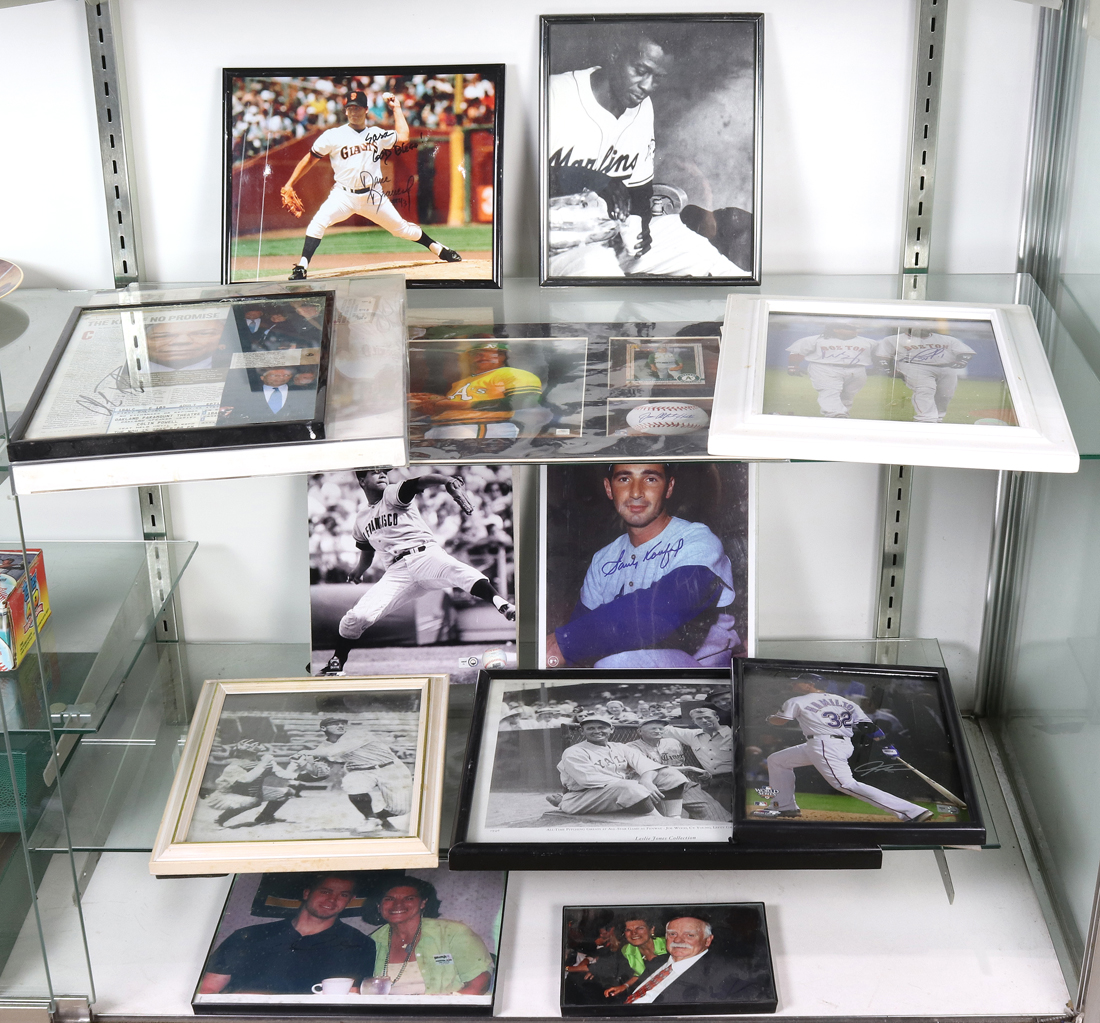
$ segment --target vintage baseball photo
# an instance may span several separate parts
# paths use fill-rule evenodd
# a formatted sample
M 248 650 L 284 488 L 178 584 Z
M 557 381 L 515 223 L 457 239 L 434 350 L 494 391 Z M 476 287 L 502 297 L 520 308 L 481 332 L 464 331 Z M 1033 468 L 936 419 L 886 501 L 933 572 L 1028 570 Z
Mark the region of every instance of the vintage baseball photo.
M 224 282 L 231 283 L 266 279 L 312 280 L 399 271 L 411 287 L 500 287 L 500 206 L 504 65 L 467 66 L 252 69 L 224 69 L 225 167 Z
M 1017 419 L 992 323 L 988 320 L 897 318 L 771 312 L 768 319 L 766 363 L 762 413 L 778 415 L 1003 426 L 1017 426 Z
M 543 468 L 540 513 L 540 623 L 541 665 L 547 668 L 717 668 L 750 654 L 754 636 L 752 585 L 752 507 L 749 466 L 742 463 L 619 462 L 593 465 L 550 465 Z
M 694 387 L 705 386 L 706 374 L 703 359 L 703 340 L 677 339 L 642 343 L 632 340 L 627 342 L 625 356 L 626 382 L 627 386 L 665 388 Z M 714 338 L 704 339 L 713 346 L 715 363 L 717 358 L 717 345 Z M 621 339 L 612 339 L 613 343 Z
M 566 906 L 563 910 L 561 1009 L 563 1016 L 701 1015 L 775 1012 L 777 999 L 764 904 L 760 903 L 690 905 Z
M 312 475 L 308 488 L 313 674 L 320 676 L 415 672 L 446 672 L 455 681 L 472 682 L 477 675 L 473 666 L 493 652 L 500 659 L 515 651 L 517 614 L 511 467 L 502 466 L 419 466 L 397 469 L 374 467 Z
M 811 842 L 846 829 L 865 838 L 873 831 L 884 842 L 904 841 L 924 832 L 923 842 L 951 841 L 952 831 L 983 841 L 983 832 L 946 671 L 854 665 L 816 665 L 778 661 L 748 661 L 736 666 L 738 741 L 736 820 L 739 835 L 762 835 L 772 830 Z
M 730 838 L 733 773 L 730 687 L 721 673 L 700 674 L 694 679 L 668 672 L 595 674 L 583 680 L 544 671 L 534 678 L 514 678 L 504 672 L 490 679 L 468 833 L 469 840 L 483 843 L 584 842 L 725 842 Z
M 447 1007 L 449 1013 L 490 1014 L 494 995 L 506 880 L 504 872 L 452 872 L 446 869 L 341 871 L 334 869 L 305 873 L 239 874 L 233 882 L 191 1003 L 196 1013 L 273 1010 L 279 1005 L 293 1006 L 295 1012 L 356 1012 L 409 1014 Z
M 679 281 L 695 278 L 721 284 L 756 284 L 759 277 L 760 148 L 762 97 L 763 14 L 542 16 L 542 229 L 541 282 L 567 284 Z

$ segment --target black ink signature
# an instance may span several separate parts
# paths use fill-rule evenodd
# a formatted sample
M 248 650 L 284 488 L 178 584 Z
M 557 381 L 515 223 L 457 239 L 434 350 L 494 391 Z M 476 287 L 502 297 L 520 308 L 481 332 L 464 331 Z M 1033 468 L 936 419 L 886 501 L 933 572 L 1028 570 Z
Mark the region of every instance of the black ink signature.
M 123 406 L 128 395 L 140 393 L 138 389 L 130 387 L 128 383 L 129 377 L 127 368 L 124 364 L 113 370 L 97 383 L 91 395 L 79 395 L 75 400 L 76 405 L 94 414 L 109 416 L 117 409 Z
M 404 185 L 399 187 L 395 187 L 388 189 L 386 193 L 395 204 L 399 204 L 403 202 L 411 206 L 411 198 L 413 190 L 416 188 L 417 180 L 417 175 L 409 175 Z
M 414 150 L 418 149 L 418 142 L 414 141 L 410 141 L 403 143 L 397 143 L 388 149 L 383 151 L 381 158 L 381 162 L 386 162 L 395 157 Z

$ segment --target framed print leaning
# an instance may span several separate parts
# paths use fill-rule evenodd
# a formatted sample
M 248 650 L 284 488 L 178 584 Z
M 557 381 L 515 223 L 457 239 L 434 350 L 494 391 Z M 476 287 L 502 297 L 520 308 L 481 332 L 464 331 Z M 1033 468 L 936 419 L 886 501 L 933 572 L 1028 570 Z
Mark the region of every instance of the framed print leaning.
M 59 459 L 323 440 L 335 301 L 332 291 L 311 291 L 298 295 L 277 294 L 166 303 L 153 302 L 121 307 L 87 307 L 75 309 L 23 414 L 12 430 L 9 451 L 13 460 Z
M 153 849 L 149 870 L 156 875 L 437 866 L 447 695 L 446 676 L 426 676 L 206 681 L 201 691 Z
M 709 444 L 709 453 L 725 457 L 817 459 L 1029 471 L 1076 472 L 1080 460 L 1031 309 L 1022 305 L 728 296 Z
M 541 17 L 540 278 L 543 285 L 694 282 L 746 285 L 759 284 L 763 14 L 569 15 Z
M 504 64 L 224 69 L 224 165 L 223 282 L 231 283 L 275 277 L 298 281 L 400 271 L 410 287 L 500 287 L 502 259 L 500 241 Z
M 949 678 L 945 669 L 864 664 L 747 659 L 734 666 L 735 767 L 734 832 L 736 841 L 793 844 L 804 842 L 871 842 L 895 845 L 979 845 L 985 842 L 985 831 Z
M 506 880 L 504 872 L 453 872 L 443 869 L 294 872 L 238 875 L 232 884 L 192 1001 L 195 1013 L 272 1013 L 281 1005 L 305 1013 L 436 1014 L 443 1005 L 451 1013 L 491 1015 L 495 989 Z

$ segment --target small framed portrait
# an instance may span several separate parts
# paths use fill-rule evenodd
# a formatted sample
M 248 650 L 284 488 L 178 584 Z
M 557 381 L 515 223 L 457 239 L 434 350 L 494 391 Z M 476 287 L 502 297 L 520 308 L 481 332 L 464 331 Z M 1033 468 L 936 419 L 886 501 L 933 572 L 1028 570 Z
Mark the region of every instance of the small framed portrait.
M 825 458 L 855 461 L 1060 472 L 1076 472 L 1079 458 L 1032 314 L 1027 306 L 898 301 L 858 302 L 822 299 L 747 299 L 729 296 L 709 450 L 715 455 L 774 458 Z
M 625 363 L 627 386 L 665 388 L 701 388 L 706 383 L 706 372 L 703 359 L 704 342 L 684 339 L 675 342 L 663 341 L 649 341 L 642 343 L 632 340 L 626 342 Z M 713 338 L 707 340 L 717 356 L 718 346 Z
M 296 281 L 401 272 L 409 287 L 499 288 L 502 262 L 500 240 L 504 64 L 358 67 L 223 69 L 224 123 L 224 173 L 223 282 L 232 283 L 273 278 Z
M 545 668 L 722 668 L 752 652 L 754 641 L 753 555 L 754 535 L 751 467 L 742 463 L 611 462 L 593 465 L 544 465 L 540 510 L 540 656 Z
M 713 1015 L 775 1012 L 778 1004 L 765 909 L 762 903 L 688 905 L 566 906 L 563 910 L 561 1008 L 562 1016 Z
M 734 816 L 735 841 L 780 844 L 866 842 L 895 845 L 982 845 L 985 829 L 948 675 L 946 669 L 749 659 L 734 664 L 734 718 L 737 723 Z
M 722 13 L 718 14 L 560 15 L 541 17 L 541 145 L 540 149 L 541 283 L 545 285 L 639 284 L 701 282 L 731 285 L 759 284 L 763 14 Z
M 280 1005 L 297 1014 L 417 1014 L 492 1014 L 506 882 L 503 871 L 453 873 L 444 868 L 343 871 L 322 867 L 314 872 L 239 874 L 233 882 L 191 1002 L 195 1013 L 276 1013 Z
M 498 658 L 515 657 L 517 619 L 512 467 L 508 465 L 453 466 L 377 467 L 311 475 L 308 493 L 312 675 L 416 670 L 449 673 L 452 682 L 474 682 L 477 666 L 490 654 Z
M 149 870 L 157 876 L 293 870 L 437 865 L 448 679 L 438 676 L 205 681 L 202 688 L 153 849 Z
M 8 444 L 12 460 L 62 459 L 323 440 L 335 298 L 332 291 L 310 291 L 301 295 L 277 294 L 165 303 L 152 302 L 118 308 L 86 307 L 75 310 Z

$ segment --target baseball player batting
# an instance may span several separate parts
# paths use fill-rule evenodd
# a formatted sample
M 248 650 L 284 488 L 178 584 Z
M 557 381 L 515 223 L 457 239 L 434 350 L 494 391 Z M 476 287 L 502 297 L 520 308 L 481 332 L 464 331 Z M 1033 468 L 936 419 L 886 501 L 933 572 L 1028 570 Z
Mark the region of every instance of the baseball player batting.
M 284 207 L 299 218 L 305 209 L 293 186 L 323 158 L 328 158 L 335 178 L 333 188 L 308 225 L 301 258 L 291 271 L 289 280 L 306 280 L 309 263 L 320 244 L 328 227 L 357 213 L 386 229 L 391 235 L 421 244 L 441 260 L 452 262 L 462 261 L 460 254 L 436 241 L 426 234 L 420 226 L 404 219 L 384 192 L 382 164 L 384 151 L 410 140 L 409 128 L 400 104 L 392 93 L 384 93 L 384 102 L 393 111 L 395 130 L 367 124 L 369 100 L 365 92 L 351 91 L 345 104 L 346 124 L 324 131 L 296 166 L 280 192 Z
M 806 739 L 804 743 L 771 754 L 767 759 L 769 782 L 768 794 L 774 798 L 769 808 L 754 811 L 753 816 L 767 818 L 790 818 L 802 816 L 795 797 L 795 768 L 811 766 L 836 790 L 887 811 L 901 821 L 915 823 L 926 821 L 934 815 L 932 811 L 855 779 L 848 762 L 854 751 L 852 736 L 858 724 L 865 723 L 875 728 L 872 721 L 856 703 L 841 696 L 824 692 L 820 687 L 821 677 L 804 674 L 795 679 L 793 685 L 798 694 L 785 702 L 776 714 L 769 716 L 768 723 L 779 726 L 791 722 L 798 722 Z M 879 740 L 886 736 L 876 727 L 871 738 Z
M 976 352 L 956 337 L 921 328 L 911 328 L 883 338 L 875 349 L 875 354 L 884 369 L 890 370 L 895 363 L 912 393 L 912 402 L 915 422 L 942 422 L 957 388 L 958 376 Z
M 866 383 L 866 368 L 872 365 L 872 352 L 878 342 L 870 338 L 860 336 L 854 327 L 845 324 L 832 326 L 822 333 L 801 338 L 788 347 L 788 375 L 801 376 L 801 363 L 805 361 L 810 381 L 817 392 L 817 399 L 822 417 L 847 419 L 856 395 Z
M 461 477 L 429 473 L 397 483 L 390 483 L 385 468 L 356 469 L 355 477 L 369 504 L 357 515 L 352 535 L 361 557 L 347 580 L 358 583 L 378 553 L 386 569 L 382 577 L 341 618 L 335 651 L 319 674 L 326 675 L 342 674 L 353 643 L 378 620 L 430 590 L 460 588 L 485 601 L 491 602 L 508 621 L 516 621 L 516 607 L 498 594 L 486 576 L 447 553 L 425 523 L 414 501 L 428 486 L 443 486 L 466 515 L 473 511 Z

